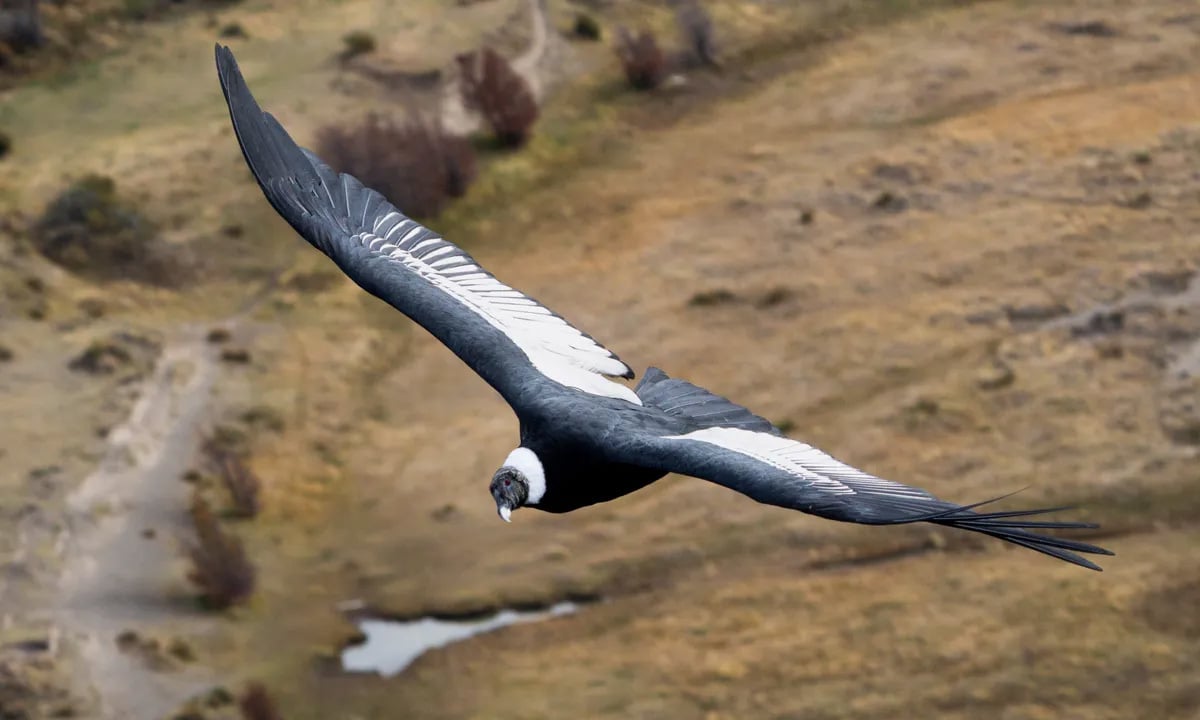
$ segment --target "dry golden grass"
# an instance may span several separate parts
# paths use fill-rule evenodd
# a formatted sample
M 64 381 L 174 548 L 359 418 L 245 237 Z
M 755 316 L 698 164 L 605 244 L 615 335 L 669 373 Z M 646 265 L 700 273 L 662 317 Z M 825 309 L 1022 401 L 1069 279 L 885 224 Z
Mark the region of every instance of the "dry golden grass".
M 46 164 L 3 166 L 16 205 L 37 194 L 69 151 L 84 165 L 110 162 L 159 209 L 177 200 L 193 217 L 177 239 L 233 221 L 248 228 L 232 277 L 209 282 L 203 312 L 218 317 L 265 267 L 285 267 L 277 288 L 252 316 L 254 364 L 234 386 L 284 412 L 285 429 L 256 443 L 255 467 L 271 488 L 270 502 L 246 539 L 264 573 L 246 620 L 196 642 L 200 659 L 266 681 L 287 718 L 375 716 L 559 718 L 1188 717 L 1200 699 L 1194 622 L 1197 522 L 1195 448 L 1171 443 L 1159 426 L 1164 364 L 1199 334 L 1191 315 L 1166 312 L 1171 295 L 1159 293 L 1118 332 L 1078 338 L 1056 306 L 1078 312 L 1140 292 L 1148 273 L 1187 273 L 1198 255 L 1194 168 L 1200 143 L 1194 43 L 1185 1 L 1063 3 L 981 3 L 855 33 L 835 27 L 841 40 L 802 52 L 778 44 L 749 67 L 753 78 L 698 79 L 677 98 L 606 96 L 615 67 L 603 61 L 559 102 L 604 99 L 594 113 L 550 105 L 528 152 L 488 167 L 475 193 L 438 224 L 499 276 L 552 306 L 639 368 L 655 364 L 794 426 L 792 433 L 862 467 L 968 503 L 1031 485 L 1009 504 L 1084 503 L 1077 515 L 1103 521 L 1115 556 L 1095 575 L 990 541 L 930 528 L 853 528 L 760 506 L 702 482 L 672 478 L 626 499 L 559 518 L 523 510 L 510 527 L 496 521 L 484 487 L 493 469 L 517 440 L 516 423 L 503 403 L 431 338 L 346 281 L 300 282 L 330 272 L 255 196 L 233 146 L 203 57 L 177 99 L 129 97 L 148 125 L 124 130 L 102 115 L 77 134 L 16 144 L 14 153 L 46 151 Z M 610 600 L 571 617 L 511 629 L 429 654 L 398 679 L 348 678 L 329 672 L 332 657 L 354 628 L 331 608 L 352 597 L 396 613 L 477 608 L 598 593 Z M 301 138 L 343 109 L 296 100 L 331 78 L 309 38 L 287 48 L 264 6 L 250 6 L 244 23 L 255 41 L 237 49 L 255 92 Z M 1051 26 L 1087 16 L 1121 28 L 1116 38 L 1065 36 Z M 364 1 L 322 32 L 328 46 L 369 18 Z M 713 3 L 715 23 L 755 23 L 750 4 Z M 130 59 L 117 59 L 94 84 L 66 91 L 78 103 L 101 91 Z M 200 311 L 179 307 L 195 293 L 148 317 L 165 323 Z M 731 301 L 696 308 L 689 299 L 721 289 Z M 204 177 L 208 187 L 169 190 L 182 177 Z M 29 89 L 34 108 L 63 102 Z

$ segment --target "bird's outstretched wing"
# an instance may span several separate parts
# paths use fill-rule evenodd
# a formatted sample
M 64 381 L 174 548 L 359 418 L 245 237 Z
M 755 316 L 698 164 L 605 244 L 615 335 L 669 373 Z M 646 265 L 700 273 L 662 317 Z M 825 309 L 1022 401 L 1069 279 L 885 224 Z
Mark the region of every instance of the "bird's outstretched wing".
M 262 111 L 248 88 L 230 49 L 217 45 L 216 54 L 218 73 L 236 135 L 247 163 L 272 206 L 304 238 L 331 258 L 350 278 L 430 331 L 516 408 L 548 380 L 589 393 L 641 403 L 631 389 L 606 378 L 634 376 L 630 368 L 614 354 L 533 299 L 496 279 L 461 249 L 404 215 L 377 192 L 365 187 L 351 175 L 335 173 L 313 154 L 299 147 L 272 115 Z
M 834 520 L 877 525 L 929 522 L 986 534 L 1096 571 L 1101 568 L 1077 553 L 1112 555 L 1108 550 L 1089 544 L 1043 534 L 1039 530 L 1093 528 L 1088 523 L 1029 520 L 1029 516 L 1056 511 L 1064 508 L 983 513 L 974 511 L 979 505 L 962 506 L 944 501 L 924 490 L 870 475 L 843 463 L 812 446 L 767 432 L 728 427 L 708 427 L 677 435 L 632 434 L 620 441 L 611 440 L 609 453 L 612 460 L 706 479 L 734 490 L 760 502 L 801 511 Z

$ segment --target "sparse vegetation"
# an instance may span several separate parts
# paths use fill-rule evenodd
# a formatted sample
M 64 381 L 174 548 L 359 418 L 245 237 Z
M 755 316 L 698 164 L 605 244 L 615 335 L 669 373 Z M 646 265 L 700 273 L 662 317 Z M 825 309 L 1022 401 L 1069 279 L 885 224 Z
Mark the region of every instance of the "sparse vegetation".
M 343 48 L 339 56 L 341 60 L 346 61 L 358 56 L 374 52 L 377 46 L 376 39 L 371 33 L 361 30 L 357 30 L 347 34 L 342 38 L 343 44 Z
M 155 226 L 119 196 L 114 181 L 109 177 L 94 174 L 84 176 L 70 185 L 49 204 L 31 229 L 32 242 L 41 254 L 62 267 L 82 275 L 103 279 L 127 278 L 155 282 L 165 282 L 172 276 L 173 265 L 154 242 L 156 231 Z
M 191 3 L 187 0 L 123 0 L 123 11 L 127 18 L 140 21 L 158 18 L 175 7 L 190 5 L 201 8 L 206 7 L 211 8 L 235 4 L 241 0 L 195 0 Z
M 618 29 L 615 49 L 629 84 L 634 88 L 640 90 L 649 90 L 658 87 L 666 76 L 666 59 L 653 32 L 649 30 L 643 30 L 635 36 L 625 26 Z
M 506 59 L 493 49 L 486 47 L 479 51 L 462 55 L 457 58 L 460 70 L 462 96 L 465 104 L 468 108 L 480 113 L 499 143 L 506 147 L 519 147 L 526 143 L 539 113 L 537 104 L 527 83 L 511 66 Z
M 235 536 L 225 532 L 208 504 L 202 497 L 195 495 L 193 499 L 191 514 L 197 541 L 188 548 L 192 566 L 187 578 L 200 590 L 200 599 L 206 607 L 217 610 L 225 609 L 248 600 L 255 588 L 256 571 L 247 557 L 241 541 Z
M 416 218 L 431 218 L 439 214 L 452 199 L 463 196 L 476 175 L 475 150 L 466 139 L 448 134 L 438 120 L 427 120 L 414 110 L 402 125 L 371 114 L 358 125 L 347 128 L 337 125 L 326 127 L 318 131 L 317 153 L 336 170 L 354 175 L 367 186 L 376 189 L 405 213 Z
M 146 20 L 153 16 L 156 11 L 163 5 L 159 0 L 123 0 L 123 8 L 125 15 L 131 19 L 138 20 Z
M 282 720 L 273 700 L 263 683 L 253 682 L 247 686 L 245 691 L 239 699 L 239 709 L 244 720 Z

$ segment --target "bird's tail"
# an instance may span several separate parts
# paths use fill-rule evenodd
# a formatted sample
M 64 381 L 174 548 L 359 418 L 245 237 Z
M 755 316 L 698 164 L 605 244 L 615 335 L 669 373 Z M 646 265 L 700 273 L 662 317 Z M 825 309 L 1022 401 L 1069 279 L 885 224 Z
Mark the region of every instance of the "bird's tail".
M 1077 553 L 1113 556 L 1113 552 L 1095 545 L 1039 533 L 1033 531 L 1067 529 L 1097 529 L 1096 524 L 1082 522 L 1031 520 L 1025 518 L 1071 509 L 1066 507 L 980 513 L 974 509 L 1003 498 L 997 498 L 972 505 L 955 507 L 913 519 L 977 532 L 1027 548 L 1092 570 L 1101 571 L 1100 567 Z

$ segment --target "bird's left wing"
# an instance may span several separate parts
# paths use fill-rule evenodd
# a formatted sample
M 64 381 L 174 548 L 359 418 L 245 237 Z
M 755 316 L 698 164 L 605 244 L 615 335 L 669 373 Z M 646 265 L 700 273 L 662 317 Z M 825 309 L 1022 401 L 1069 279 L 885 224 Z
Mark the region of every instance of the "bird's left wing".
M 364 186 L 351 175 L 335 173 L 312 153 L 299 147 L 275 118 L 262 110 L 250 92 L 230 49 L 217 45 L 216 60 L 221 84 L 243 156 L 272 206 L 303 237 L 327 255 L 356 283 L 425 327 L 517 408 L 548 380 L 589 393 L 642 403 L 630 388 L 606 379 L 610 377 L 633 377 L 632 370 L 613 353 L 533 299 L 496 279 L 460 248 L 402 214 L 379 193 Z
M 879 478 L 854 468 L 809 445 L 771 433 L 728 427 L 710 427 L 676 435 L 633 433 L 622 439 L 610 439 L 608 452 L 611 460 L 706 479 L 734 490 L 760 502 L 801 511 L 834 520 L 877 525 L 929 522 L 983 533 L 1091 569 L 1101 569 L 1076 553 L 1113 554 L 1093 545 L 1034 532 L 1038 530 L 1092 528 L 1088 523 L 1039 521 L 1024 518 L 1062 508 L 983 513 L 973 511 L 978 505 L 964 506 L 944 501 L 922 489 Z

